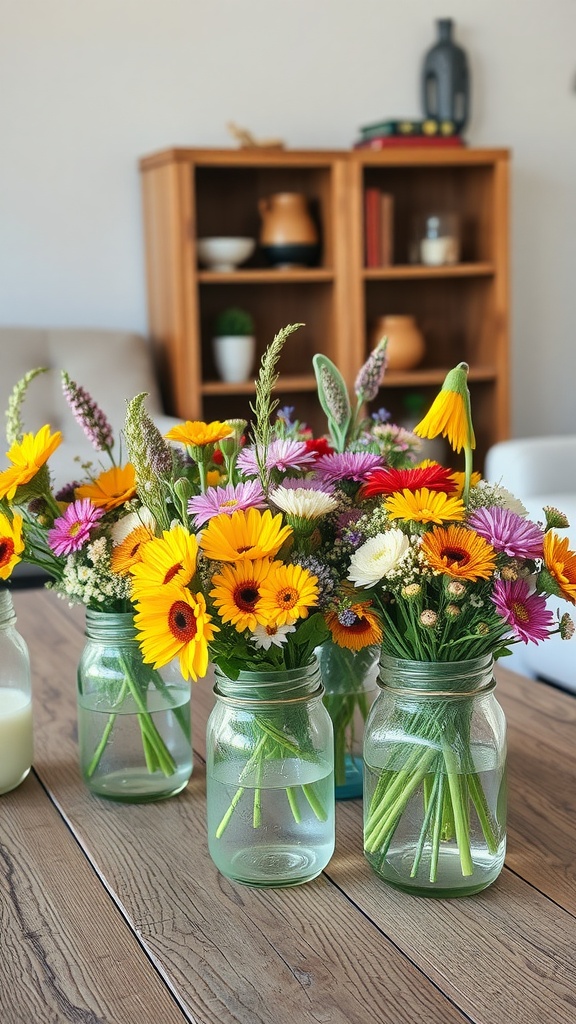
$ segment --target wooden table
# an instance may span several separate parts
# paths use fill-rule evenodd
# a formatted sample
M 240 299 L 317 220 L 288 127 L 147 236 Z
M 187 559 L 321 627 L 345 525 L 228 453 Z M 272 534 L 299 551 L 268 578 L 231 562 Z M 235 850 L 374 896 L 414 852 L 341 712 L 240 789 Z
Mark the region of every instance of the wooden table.
M 1 918 L 0 1015 L 1 1024 L 71 1022 L 78 1024 L 215 1024 L 402 1024 L 474 1021 L 483 1024 L 570 1024 L 576 1020 L 576 891 L 575 876 L 576 800 L 576 697 L 499 670 L 499 695 L 509 721 L 509 850 L 504 871 L 494 886 L 473 897 L 449 901 L 403 895 L 379 881 L 362 856 L 361 801 L 338 803 L 336 852 L 323 875 L 305 886 L 262 891 L 233 884 L 219 875 L 208 856 L 205 821 L 204 727 L 212 697 L 208 683 L 196 685 L 193 693 L 195 769 L 187 791 L 167 801 L 148 805 L 119 805 L 90 796 L 79 779 L 75 731 L 75 669 L 83 643 L 83 609 L 72 609 L 45 591 L 15 593 L 19 629 L 29 643 L 33 660 L 36 757 L 33 774 L 16 790 L 0 799 Z

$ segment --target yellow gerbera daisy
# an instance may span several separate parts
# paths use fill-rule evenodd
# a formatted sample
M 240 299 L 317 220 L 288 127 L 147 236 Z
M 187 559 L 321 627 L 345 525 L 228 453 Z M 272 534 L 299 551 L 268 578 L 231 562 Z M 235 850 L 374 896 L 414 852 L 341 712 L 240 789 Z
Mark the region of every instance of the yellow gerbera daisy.
M 11 522 L 5 514 L 0 512 L 0 578 L 4 580 L 8 579 L 15 565 L 21 560 L 20 556 L 25 546 L 22 536 L 22 517 L 16 514 Z
M 166 435 L 168 439 L 180 442 L 187 446 L 200 447 L 210 444 L 214 444 L 223 439 L 229 437 L 233 434 L 233 429 L 228 423 L 217 421 L 207 423 L 200 421 L 187 421 L 172 428 Z
M 161 538 L 154 538 L 141 548 L 139 561 L 132 565 L 133 584 L 132 593 L 134 598 L 138 599 L 142 596 L 155 593 L 174 582 L 185 587 L 195 575 L 197 564 L 198 543 L 195 536 L 191 534 L 180 524 L 175 524 L 170 530 L 164 531 Z
M 88 498 L 96 506 L 109 511 L 120 506 L 135 496 L 136 492 L 136 477 L 134 467 L 130 462 L 123 467 L 114 467 L 103 472 L 92 482 L 75 488 L 75 497 L 80 498 Z
M 0 498 L 6 498 L 10 501 L 14 498 L 17 488 L 29 483 L 47 461 L 62 441 L 62 435 L 60 430 L 51 435 L 49 426 L 45 425 L 36 434 L 30 433 L 24 434 L 21 441 L 13 443 L 7 453 L 7 458 L 13 464 L 0 474 Z
M 450 521 L 461 521 L 465 514 L 465 507 L 461 499 L 450 496 L 441 491 L 434 491 L 427 488 L 422 488 L 414 492 L 406 488 L 401 492 L 396 492 L 385 499 L 384 504 L 390 518 L 399 519 L 423 523 L 434 523 L 439 524 Z
M 269 571 L 272 563 L 269 559 L 251 561 L 244 561 L 234 565 L 224 565 L 219 573 L 212 577 L 213 589 L 209 592 L 222 620 L 233 624 L 239 633 L 248 628 L 252 633 L 258 624 L 266 624 L 266 619 L 259 610 L 261 586 Z
M 453 496 L 456 497 L 462 497 L 465 484 L 465 473 L 463 472 L 455 471 L 450 474 L 456 485 L 457 489 Z M 480 472 L 475 471 L 471 473 L 470 486 L 475 487 L 481 482 L 482 476 Z
M 319 590 L 318 579 L 307 570 L 298 565 L 286 565 L 280 562 L 273 562 L 266 578 L 261 585 L 261 599 L 259 607 L 265 625 L 279 625 L 292 624 L 299 618 L 307 618 L 309 608 L 317 604 Z
M 292 529 L 288 526 L 283 526 L 281 514 L 273 516 L 269 509 L 263 512 L 253 508 L 245 510 L 236 510 L 231 516 L 225 513 L 213 517 L 200 537 L 200 546 L 208 558 L 216 561 L 233 562 L 266 558 L 276 555 L 285 541 L 292 535 Z
M 135 623 L 144 661 L 153 664 L 153 668 L 160 668 L 178 656 L 182 675 L 187 679 L 190 675 L 195 681 L 206 674 L 209 657 L 208 645 L 219 630 L 212 622 L 211 616 L 207 613 L 205 600 L 201 593 L 193 594 L 187 588 L 173 584 L 141 599 L 136 605 Z
M 353 621 L 342 623 L 335 612 L 331 612 L 326 615 L 326 622 L 331 632 L 333 639 L 339 646 L 353 650 L 359 650 L 367 646 L 378 645 L 382 642 L 382 631 L 377 614 L 371 610 L 367 604 L 358 603 L 351 606 L 348 610 Z
M 435 570 L 456 579 L 466 580 L 489 579 L 493 572 L 496 564 L 496 552 L 488 542 L 473 531 L 462 526 L 450 525 L 446 527 L 435 527 L 423 537 L 421 551 L 429 565 Z
M 447 438 L 453 450 L 459 452 L 464 448 L 475 449 L 475 441 L 470 412 L 469 392 L 467 386 L 468 367 L 466 363 L 461 363 L 448 373 L 440 391 L 427 414 L 414 428 L 414 433 L 421 437 L 432 439 L 441 434 Z
M 576 553 L 568 548 L 569 541 L 568 537 L 562 538 L 550 531 L 545 534 L 543 546 L 545 564 L 548 571 L 558 586 L 561 596 L 572 604 L 576 604 Z

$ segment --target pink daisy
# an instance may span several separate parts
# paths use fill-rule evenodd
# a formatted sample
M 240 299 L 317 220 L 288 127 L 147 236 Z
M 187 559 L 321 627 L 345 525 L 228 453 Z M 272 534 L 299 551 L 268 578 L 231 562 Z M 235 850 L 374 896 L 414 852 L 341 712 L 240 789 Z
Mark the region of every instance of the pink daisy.
M 276 469 L 282 472 L 293 470 L 307 469 L 315 464 L 316 460 L 315 452 L 308 450 L 305 442 L 287 439 L 278 439 L 271 442 L 268 448 L 266 462 L 266 469 Z M 254 447 L 250 446 L 243 449 L 238 456 L 237 467 L 245 476 L 257 476 L 259 472 Z
M 541 640 L 547 639 L 554 622 L 553 612 L 546 608 L 546 600 L 544 596 L 531 592 L 526 580 L 507 581 L 497 580 L 495 584 L 492 599 L 500 616 L 511 626 L 516 637 L 526 643 L 532 642 L 537 643 Z
M 318 476 L 324 481 L 334 482 L 344 479 L 354 480 L 360 482 L 365 480 L 369 473 L 378 467 L 382 466 L 384 461 L 382 456 L 367 452 L 346 452 L 324 455 L 317 460 L 314 469 Z
M 476 532 L 490 543 L 497 551 L 505 554 L 510 557 L 535 559 L 543 557 L 543 544 L 544 532 L 539 526 L 507 508 L 498 507 L 478 508 L 470 517 L 469 524 Z
M 89 538 L 91 531 L 104 514 L 104 509 L 95 507 L 88 498 L 76 500 L 69 505 L 63 515 L 55 520 L 53 528 L 48 532 L 48 542 L 54 553 L 58 556 L 65 556 L 82 548 Z
M 223 513 L 230 515 L 237 510 L 245 510 L 249 508 L 265 509 L 266 505 L 265 497 L 259 482 L 254 480 L 236 485 L 229 484 L 210 488 L 204 493 L 189 500 L 188 505 L 188 512 L 194 516 L 195 526 L 200 527 L 214 516 Z

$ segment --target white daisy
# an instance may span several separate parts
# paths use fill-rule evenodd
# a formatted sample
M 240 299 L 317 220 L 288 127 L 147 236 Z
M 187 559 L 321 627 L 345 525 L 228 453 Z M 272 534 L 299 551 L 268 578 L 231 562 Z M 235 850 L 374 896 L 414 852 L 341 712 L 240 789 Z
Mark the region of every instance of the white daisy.
M 348 578 L 358 586 L 369 587 L 374 585 L 396 568 L 410 548 L 409 538 L 398 528 L 394 528 L 384 533 L 379 534 L 362 544 L 351 557 Z
M 286 514 L 303 519 L 318 519 L 335 510 L 339 506 L 336 498 L 322 491 L 302 487 L 294 489 L 280 486 L 270 493 L 270 500 Z
M 269 650 L 272 645 L 280 647 L 287 642 L 288 635 L 296 630 L 296 625 L 288 625 L 268 626 L 258 625 L 252 634 L 252 642 L 256 648 L 260 649 Z

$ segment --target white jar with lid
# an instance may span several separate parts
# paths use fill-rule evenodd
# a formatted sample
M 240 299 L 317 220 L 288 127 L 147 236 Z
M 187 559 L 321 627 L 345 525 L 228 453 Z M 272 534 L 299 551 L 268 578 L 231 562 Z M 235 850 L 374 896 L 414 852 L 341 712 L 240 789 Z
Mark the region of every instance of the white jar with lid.
M 7 589 L 0 589 L 0 795 L 8 792 L 17 787 L 29 773 L 33 758 L 33 737 L 30 660 L 27 645 L 16 629 L 16 618 L 11 595 Z

